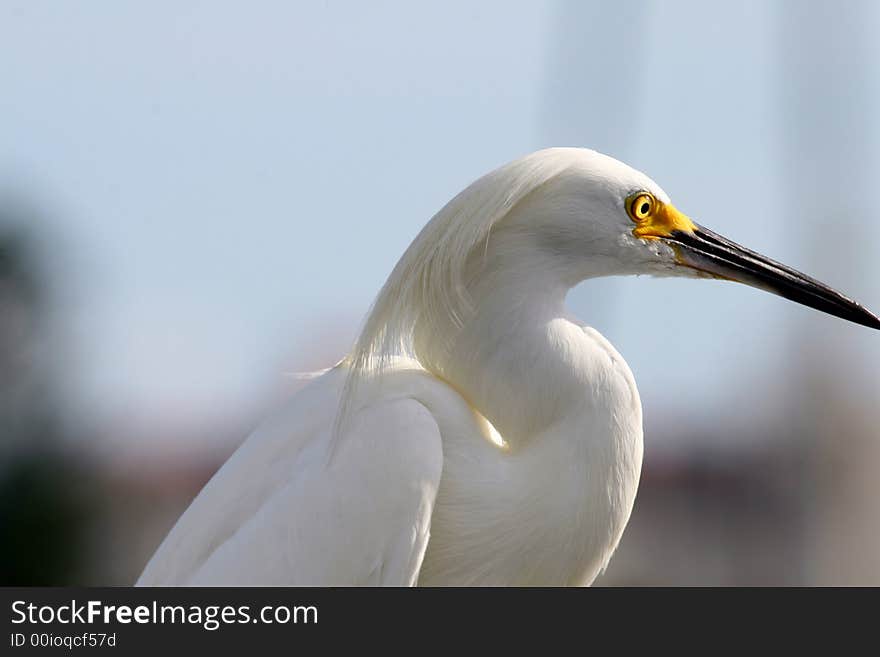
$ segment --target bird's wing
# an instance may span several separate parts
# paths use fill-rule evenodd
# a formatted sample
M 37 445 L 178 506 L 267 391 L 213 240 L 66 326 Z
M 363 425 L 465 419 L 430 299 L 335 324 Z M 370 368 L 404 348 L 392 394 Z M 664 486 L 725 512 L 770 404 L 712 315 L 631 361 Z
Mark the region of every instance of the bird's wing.
M 430 521 L 443 463 L 440 433 L 432 414 L 419 402 L 406 397 L 379 401 L 355 412 L 328 465 L 326 452 L 339 387 L 320 383 L 300 393 L 290 409 L 255 432 L 209 482 L 165 540 L 138 581 L 138 585 L 415 585 L 428 540 Z

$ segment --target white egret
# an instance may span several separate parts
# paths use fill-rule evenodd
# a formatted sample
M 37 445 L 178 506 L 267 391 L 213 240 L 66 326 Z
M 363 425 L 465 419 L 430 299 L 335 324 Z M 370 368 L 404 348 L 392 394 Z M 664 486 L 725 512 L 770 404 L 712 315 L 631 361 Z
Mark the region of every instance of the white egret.
M 563 305 L 568 289 L 590 277 L 634 274 L 720 278 L 744 282 L 865 326 L 880 328 L 880 319 L 822 283 L 746 249 L 694 223 L 672 205 L 666 193 L 645 175 L 607 156 L 586 149 L 557 148 L 540 151 L 503 166 L 473 183 L 438 212 L 408 248 L 379 294 L 351 355 L 298 392 L 285 408 L 255 431 L 207 484 L 158 549 L 139 580 L 139 585 L 588 585 L 607 566 L 631 513 L 642 464 L 642 410 L 633 375 L 621 356 L 601 334 L 571 318 Z

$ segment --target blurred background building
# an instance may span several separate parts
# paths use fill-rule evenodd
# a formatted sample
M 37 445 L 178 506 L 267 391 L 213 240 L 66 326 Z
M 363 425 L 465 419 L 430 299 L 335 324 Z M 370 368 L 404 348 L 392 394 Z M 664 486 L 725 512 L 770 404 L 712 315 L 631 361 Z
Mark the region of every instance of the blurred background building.
M 725 4 L 658 0 L 446 3 L 94 3 L 75 5 L 12 0 L 0 9 L 0 584 L 131 584 L 156 546 L 201 486 L 263 416 L 297 388 L 284 373 L 328 366 L 345 352 L 383 279 L 426 220 L 469 181 L 511 158 L 548 145 L 596 147 L 649 173 L 693 217 L 728 236 L 806 271 L 875 308 L 880 307 L 880 252 L 875 184 L 880 170 L 880 48 L 872 35 L 880 25 L 878 3 L 768 0 Z M 602 584 L 880 584 L 880 336 L 743 286 L 685 280 L 613 279 L 584 283 L 568 298 L 573 312 L 609 337 L 637 374 L 645 412 L 646 452 L 642 485 L 628 530 Z

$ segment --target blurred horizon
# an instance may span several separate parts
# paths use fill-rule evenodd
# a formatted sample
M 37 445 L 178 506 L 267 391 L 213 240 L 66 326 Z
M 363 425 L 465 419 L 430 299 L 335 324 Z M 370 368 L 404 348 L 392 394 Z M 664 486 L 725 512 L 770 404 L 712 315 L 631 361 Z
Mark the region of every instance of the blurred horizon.
M 345 354 L 376 292 L 413 237 L 444 203 L 474 179 L 517 156 L 548 146 L 591 146 L 654 177 L 684 211 L 717 232 L 816 277 L 876 310 L 880 307 L 880 263 L 871 190 L 880 170 L 880 49 L 873 37 L 880 13 L 877 3 L 780 0 L 709 5 L 695 0 L 531 3 L 266 3 L 247 9 L 236 3 L 6 3 L 0 9 L 0 325 L 1 419 L 0 488 L 7 495 L 0 518 L 25 524 L 42 551 L 47 523 L 78 546 L 44 573 L 7 566 L 3 582 L 129 584 L 192 496 L 265 414 L 297 389 L 287 373 L 328 367 Z M 602 332 L 624 355 L 638 381 L 645 414 L 645 471 L 634 515 L 602 584 L 880 584 L 880 515 L 871 503 L 880 492 L 880 341 L 873 332 L 738 284 L 642 278 L 589 280 L 569 293 L 571 312 Z

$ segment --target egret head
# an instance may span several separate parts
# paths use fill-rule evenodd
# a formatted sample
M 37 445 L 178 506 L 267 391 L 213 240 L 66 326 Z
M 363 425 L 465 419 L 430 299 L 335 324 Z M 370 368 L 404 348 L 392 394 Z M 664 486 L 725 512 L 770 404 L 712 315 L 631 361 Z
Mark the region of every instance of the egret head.
M 705 277 L 736 281 L 765 290 L 841 318 L 874 328 L 880 328 L 880 319 L 855 302 L 820 282 L 731 241 L 698 224 L 675 207 L 666 193 L 647 176 L 610 157 L 585 149 L 551 149 L 540 153 L 569 161 L 566 167 L 536 187 L 513 207 L 497 227 L 494 234 L 499 249 L 512 251 L 514 257 L 522 257 L 522 244 L 529 243 L 541 267 L 559 272 L 569 285 L 594 276 L 640 274 L 663 276 Z
M 398 262 L 376 300 L 348 362 L 352 365 L 344 399 L 350 399 L 356 382 L 364 376 L 380 372 L 395 354 L 414 356 L 425 365 L 425 353 L 450 344 L 459 328 L 480 308 L 496 311 L 499 285 L 507 288 L 507 298 L 554 296 L 564 298 L 564 290 L 585 279 L 598 276 L 640 274 L 715 278 L 737 281 L 772 292 L 811 307 L 869 327 L 880 328 L 880 319 L 852 300 L 808 276 L 736 244 L 697 224 L 674 206 L 666 193 L 647 176 L 612 158 L 585 148 L 552 148 L 530 154 L 490 172 L 459 193 L 428 222 Z

